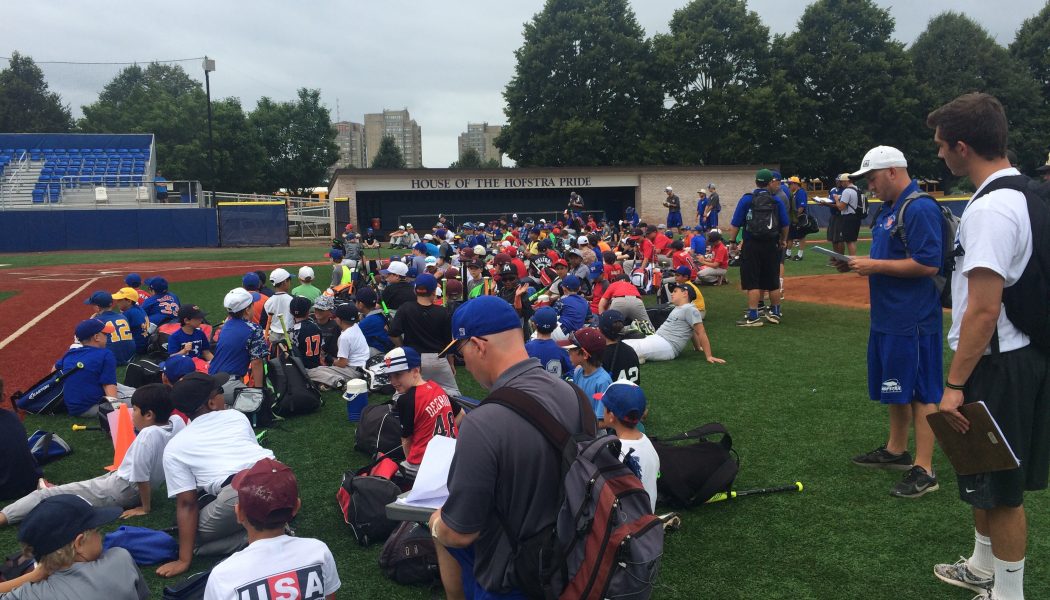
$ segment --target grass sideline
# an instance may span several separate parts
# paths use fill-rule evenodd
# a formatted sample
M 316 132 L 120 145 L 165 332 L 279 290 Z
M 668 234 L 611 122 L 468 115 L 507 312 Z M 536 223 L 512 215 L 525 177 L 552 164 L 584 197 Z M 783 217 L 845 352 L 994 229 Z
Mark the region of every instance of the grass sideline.
M 886 409 L 866 399 L 867 311 L 785 302 L 783 325 L 741 330 L 733 325 L 744 307 L 743 295 L 733 286 L 703 289 L 709 306 L 707 326 L 716 356 L 727 359 L 727 365 L 708 365 L 692 350 L 673 362 L 643 364 L 640 376 L 651 406 L 647 429 L 651 435 L 670 435 L 713 420 L 727 425 L 742 460 L 737 489 L 803 481 L 805 491 L 744 499 L 685 510 L 682 530 L 669 535 L 655 597 L 688 599 L 710 595 L 728 598 L 816 598 L 823 599 L 970 598 L 972 594 L 943 585 L 931 575 L 934 562 L 951 562 L 973 547 L 969 511 L 958 499 L 953 470 L 939 451 L 935 458 L 942 489 L 917 500 L 894 499 L 887 492 L 901 474 L 858 469 L 849 464 L 849 457 L 885 442 Z M 343 584 L 341 597 L 430 599 L 431 591 L 395 585 L 381 575 L 376 564 L 380 546 L 359 548 L 343 521 L 334 498 L 343 471 L 364 465 L 366 458 L 353 450 L 353 432 L 338 394 L 326 393 L 326 405 L 319 413 L 284 422 L 270 430 L 266 444 L 298 473 L 304 509 L 296 523 L 299 535 L 322 538 L 334 552 Z M 113 458 L 109 440 L 97 432 L 72 432 L 69 427 L 80 418 L 29 416 L 26 428 L 56 431 L 71 443 L 75 453 L 44 468 L 48 478 L 59 483 L 98 475 Z M 1028 598 L 1050 598 L 1050 498 L 1044 493 L 1028 496 L 1030 534 L 1026 582 Z M 221 297 L 239 282 L 239 276 L 179 283 L 172 288 L 183 300 L 196 302 L 216 320 L 221 314 Z M 301 260 L 324 255 L 317 248 L 187 252 L 186 259 L 287 261 L 292 268 Z M 174 524 L 174 503 L 156 493 L 153 514 L 128 523 L 160 529 Z M 807 251 L 805 261 L 787 264 L 787 275 L 831 273 L 816 254 Z M 9 553 L 16 549 L 16 527 L 0 529 L 0 550 Z M 480 398 L 484 393 L 463 369 L 458 376 L 464 393 Z M 146 566 L 142 570 L 156 598 L 165 584 Z M 90 262 L 122 260 L 115 254 L 92 254 Z M 191 573 L 210 567 L 214 561 L 195 559 Z

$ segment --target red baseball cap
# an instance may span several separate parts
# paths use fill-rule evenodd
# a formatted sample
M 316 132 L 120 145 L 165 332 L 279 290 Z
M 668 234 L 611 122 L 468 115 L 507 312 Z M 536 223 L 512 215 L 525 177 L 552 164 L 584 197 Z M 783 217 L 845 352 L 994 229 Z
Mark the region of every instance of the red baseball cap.
M 299 495 L 296 477 L 288 466 L 272 458 L 265 458 L 260 460 L 251 467 L 239 472 L 230 483 L 238 493 L 238 503 L 242 512 L 251 519 L 269 526 L 278 527 L 290 520 L 297 506 Z

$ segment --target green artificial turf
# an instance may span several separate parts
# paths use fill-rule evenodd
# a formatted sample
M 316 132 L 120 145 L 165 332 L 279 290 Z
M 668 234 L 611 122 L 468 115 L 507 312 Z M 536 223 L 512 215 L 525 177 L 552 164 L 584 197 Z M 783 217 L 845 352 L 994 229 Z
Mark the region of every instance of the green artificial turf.
M 935 460 L 942 489 L 915 500 L 894 499 L 887 493 L 902 474 L 853 467 L 848 458 L 886 442 L 886 409 L 867 399 L 865 357 L 868 328 L 867 311 L 786 302 L 782 325 L 743 330 L 734 326 L 744 307 L 743 295 L 733 286 L 703 288 L 708 307 L 707 326 L 715 355 L 726 359 L 726 365 L 709 365 L 692 349 L 671 363 L 647 363 L 641 367 L 642 385 L 651 403 L 646 429 L 655 436 L 675 434 L 713 420 L 726 424 L 742 461 L 736 489 L 803 482 L 804 492 L 752 497 L 684 510 L 682 530 L 668 534 L 655 598 L 826 599 L 970 598 L 973 594 L 941 584 L 932 576 L 932 566 L 970 553 L 973 537 L 968 508 L 959 500 L 952 468 L 938 450 Z M 334 499 L 343 471 L 364 465 L 367 459 L 352 449 L 354 431 L 338 393 L 325 393 L 327 403 L 320 412 L 284 422 L 271 429 L 265 443 L 298 474 L 304 508 L 296 523 L 298 535 L 322 538 L 334 552 L 343 585 L 340 598 L 431 598 L 431 590 L 399 586 L 384 578 L 377 568 L 378 546 L 359 548 L 344 522 Z M 97 432 L 71 432 L 70 425 L 81 419 L 31 416 L 25 423 L 29 431 L 40 428 L 59 432 L 76 449 L 72 455 L 44 468 L 48 478 L 57 483 L 99 475 L 113 457 L 109 439 Z M 1028 496 L 1030 532 L 1025 587 L 1029 598 L 1050 598 L 1050 500 L 1045 492 Z M 224 293 L 240 281 L 236 276 L 172 286 L 183 300 L 198 303 L 216 320 Z M 130 523 L 162 529 L 173 525 L 174 505 L 160 491 L 155 496 L 153 514 Z M 808 251 L 804 262 L 787 264 L 788 275 L 831 272 Z M 270 260 L 301 261 L 300 249 L 259 251 Z M 480 398 L 484 393 L 462 368 L 459 377 L 464 394 Z M 15 528 L 0 529 L 0 550 L 15 550 Z M 149 567 L 143 569 L 156 598 L 164 584 Z M 208 568 L 214 561 L 196 559 L 192 571 Z

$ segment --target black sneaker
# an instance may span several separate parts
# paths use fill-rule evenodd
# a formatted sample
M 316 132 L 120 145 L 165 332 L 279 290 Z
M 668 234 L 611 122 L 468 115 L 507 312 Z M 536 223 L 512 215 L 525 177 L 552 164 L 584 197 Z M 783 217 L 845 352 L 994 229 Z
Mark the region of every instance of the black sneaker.
M 890 470 L 911 470 L 913 463 L 910 453 L 906 451 L 900 454 L 894 454 L 887 451 L 884 445 L 872 451 L 852 458 L 853 464 L 864 467 L 873 468 L 878 468 Z
M 760 327 L 765 324 L 760 316 L 754 319 L 749 318 L 749 316 L 745 314 L 745 315 L 741 320 L 736 321 L 736 325 L 742 327 Z
M 895 485 L 890 494 L 893 496 L 903 498 L 917 498 L 927 493 L 938 490 L 939 486 L 936 477 L 930 474 L 922 467 L 915 466 L 910 469 L 901 482 Z
M 769 311 L 762 314 L 763 318 L 770 323 L 775 324 L 780 324 L 781 320 L 781 315 Z

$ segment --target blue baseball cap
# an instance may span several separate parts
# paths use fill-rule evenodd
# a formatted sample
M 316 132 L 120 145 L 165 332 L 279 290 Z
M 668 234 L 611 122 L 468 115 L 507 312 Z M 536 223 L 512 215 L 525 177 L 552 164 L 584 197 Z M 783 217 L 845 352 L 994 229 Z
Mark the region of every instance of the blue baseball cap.
M 173 355 L 168 358 L 159 365 L 168 379 L 170 383 L 174 384 L 184 376 L 195 371 L 196 367 L 194 361 L 189 357 L 185 355 Z
M 457 351 L 459 346 L 463 341 L 472 337 L 480 337 L 520 328 L 522 323 L 515 310 L 508 302 L 497 296 L 481 296 L 470 300 L 460 306 L 454 313 L 452 323 L 452 330 L 453 340 L 440 352 L 439 357 L 445 357 L 448 353 Z
M 159 293 L 164 292 L 168 290 L 168 284 L 167 280 L 163 277 L 158 276 L 153 278 L 149 280 L 149 288 Z
M 136 288 L 140 286 L 142 282 L 141 276 L 137 273 L 130 273 L 125 277 L 124 281 L 127 286 L 131 287 Z
M 556 310 L 548 306 L 544 306 L 536 310 L 531 320 L 538 331 L 545 333 L 549 333 L 553 331 L 558 324 L 558 316 Z
M 343 250 L 336 249 L 332 249 L 328 255 L 332 260 L 342 260 L 344 256 Z
M 435 236 L 440 238 L 444 238 L 448 235 L 446 234 L 448 233 L 446 229 L 439 229 L 435 232 Z
M 253 272 L 249 272 L 242 277 L 242 287 L 247 290 L 251 291 L 255 291 L 259 289 L 261 285 L 261 281 L 258 275 Z
M 421 367 L 421 355 L 414 349 L 407 346 L 403 346 L 394 349 L 386 353 L 384 360 L 370 369 L 374 374 L 386 374 L 407 371 L 412 369 Z
M 414 250 L 426 253 L 428 249 L 426 244 L 422 242 L 417 242 L 413 247 Z
M 424 289 L 428 292 L 434 292 L 437 287 L 437 279 L 432 274 L 426 273 L 416 276 L 414 283 L 414 287 L 418 289 Z
M 626 380 L 618 380 L 609 385 L 601 397 L 602 404 L 621 421 L 629 425 L 638 423 L 645 411 L 647 403 L 644 393 L 638 385 Z
M 579 290 L 581 285 L 580 279 L 575 275 L 568 275 L 563 279 L 562 285 L 566 288 L 572 290 Z
M 84 301 L 84 305 L 94 305 L 103 308 L 111 307 L 113 302 L 112 296 L 110 293 L 103 291 L 97 291 L 92 293 L 90 297 Z
M 781 172 L 777 170 L 772 170 L 774 171 L 771 171 L 773 180 L 774 179 L 781 180 L 783 179 Z
M 104 322 L 98 319 L 87 319 L 79 323 L 75 330 L 75 335 L 78 340 L 87 340 L 101 332 L 110 333 L 114 332 L 115 328 L 112 322 Z
M 692 273 L 691 269 L 688 267 L 683 265 L 675 268 L 675 274 L 685 277 L 691 277 Z
M 378 302 L 378 297 L 375 291 L 369 287 L 362 287 L 355 292 L 355 300 L 366 304 L 374 305 Z
M 116 520 L 122 513 L 121 507 L 95 507 L 82 497 L 71 494 L 60 494 L 45 499 L 27 514 L 19 529 L 18 540 L 31 547 L 37 560 L 62 548 L 71 543 L 83 532 L 95 529 Z

